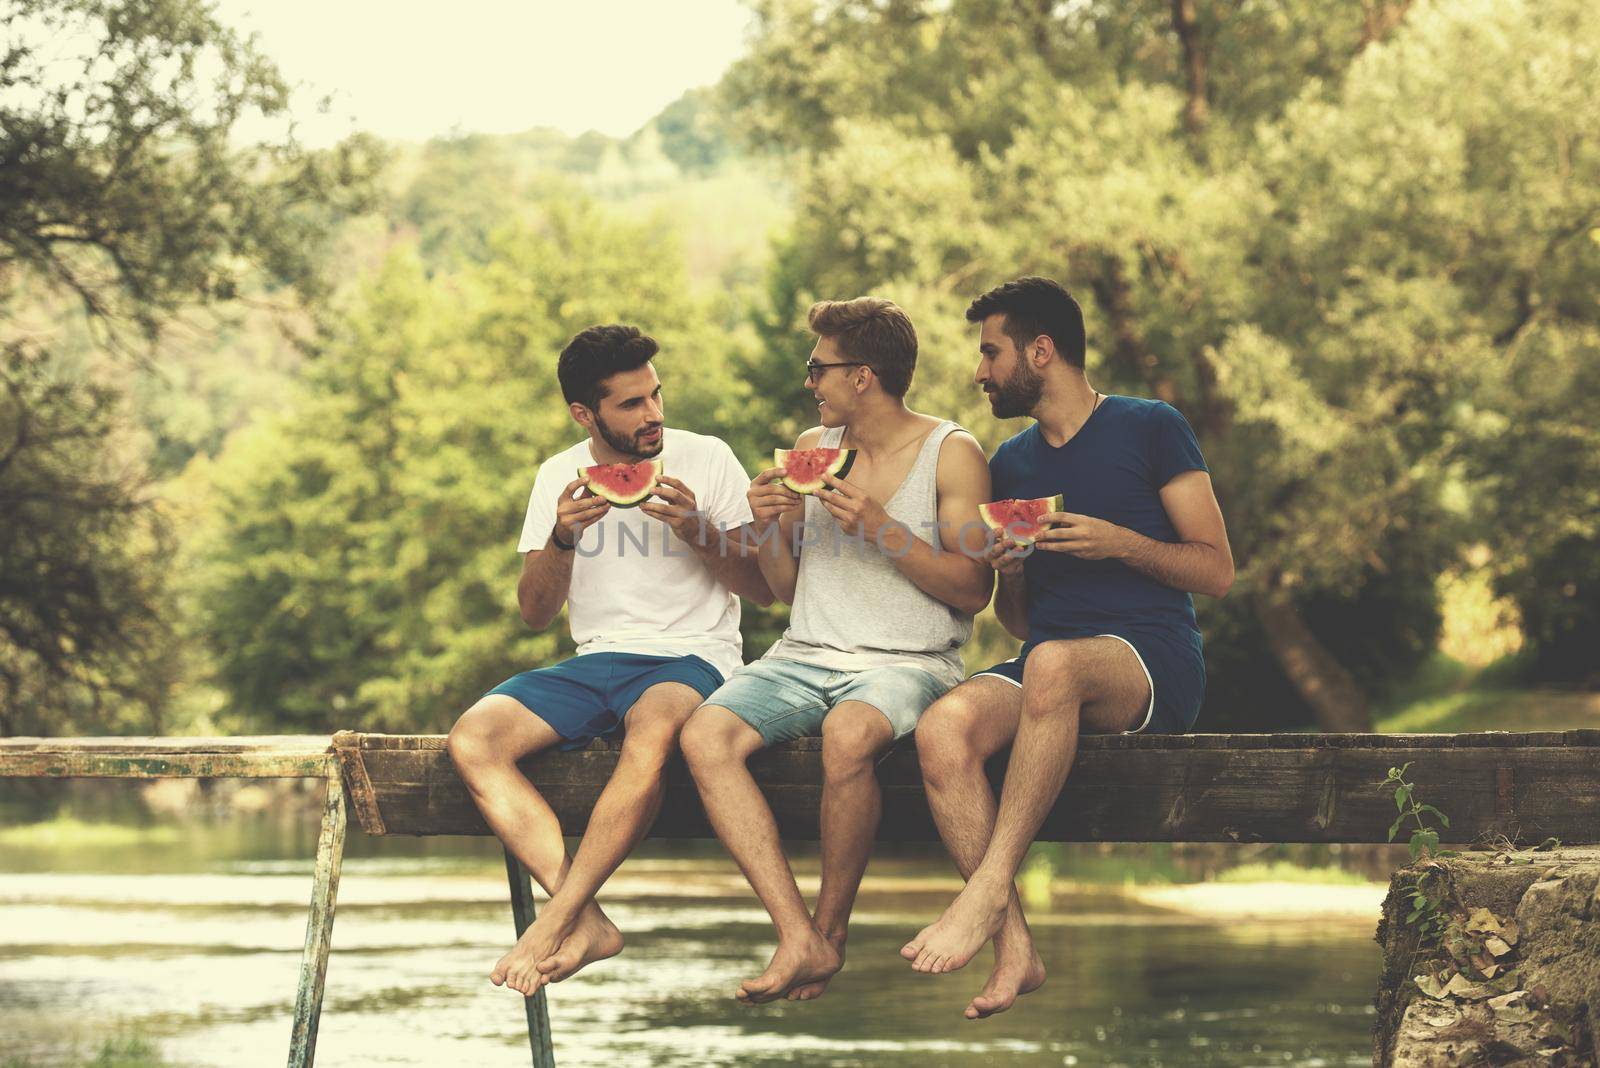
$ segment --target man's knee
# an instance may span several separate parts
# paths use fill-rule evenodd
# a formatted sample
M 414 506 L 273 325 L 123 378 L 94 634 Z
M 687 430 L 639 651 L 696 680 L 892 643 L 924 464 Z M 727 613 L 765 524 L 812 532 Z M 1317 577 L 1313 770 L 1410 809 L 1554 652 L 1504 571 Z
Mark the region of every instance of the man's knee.
M 661 699 L 643 698 L 628 712 L 622 751 L 622 760 L 646 760 L 664 764 L 679 744 L 679 739 L 699 700 L 698 695 L 693 695 L 692 701 L 675 696 Z
M 487 697 L 471 707 L 459 717 L 447 736 L 446 750 L 459 771 L 468 771 L 490 761 L 496 752 L 495 737 L 501 730 L 503 712 Z
M 981 764 L 985 754 L 979 753 L 975 729 L 978 709 L 965 695 L 950 693 L 939 699 L 924 713 L 915 732 L 918 755 L 925 782 L 929 787 L 937 788 L 951 775 Z
M 1070 705 L 1074 707 L 1083 699 L 1086 673 L 1092 667 L 1080 642 L 1068 640 L 1045 642 L 1031 652 L 1026 664 L 1021 712 L 1025 718 L 1053 714 Z
M 832 712 L 822 724 L 824 774 L 831 778 L 870 772 L 877 758 L 894 740 L 893 729 L 880 711 L 867 705 Z
M 691 715 L 681 731 L 680 744 L 685 759 L 692 771 L 698 772 L 736 760 L 747 759 L 750 749 L 748 736 L 756 732 L 729 710 L 719 706 L 703 705 Z

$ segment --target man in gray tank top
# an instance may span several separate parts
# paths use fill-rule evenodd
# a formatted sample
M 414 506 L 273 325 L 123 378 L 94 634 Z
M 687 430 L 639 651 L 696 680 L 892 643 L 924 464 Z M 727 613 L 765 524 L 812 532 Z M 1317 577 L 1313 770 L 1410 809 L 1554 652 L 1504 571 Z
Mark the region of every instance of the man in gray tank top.
M 821 425 L 801 434 L 795 448 L 855 449 L 846 478 L 825 477 L 826 487 L 805 497 L 786 488 L 776 467 L 760 473 L 749 490 L 763 573 L 774 594 L 793 606 L 789 628 L 763 658 L 740 669 L 692 715 L 680 742 L 715 830 L 741 867 L 777 927 L 779 945 L 766 971 L 742 983 L 737 996 L 747 1003 L 815 998 L 843 963 L 846 926 L 882 811 L 874 764 L 896 739 L 911 732 L 924 709 L 964 677 L 959 648 L 971 634 L 972 617 L 988 603 L 994 579 L 984 556 L 986 532 L 976 509 L 990 493 L 988 466 L 978 442 L 954 423 L 913 412 L 904 402 L 916 361 L 916 336 L 908 316 L 890 301 L 866 297 L 849 302 L 823 302 L 811 308 L 810 325 L 819 337 L 806 367 L 806 384 L 817 399 Z M 772 813 L 745 763 L 757 750 L 781 741 L 818 733 L 823 737 L 822 880 L 814 917 L 807 909 L 780 844 Z

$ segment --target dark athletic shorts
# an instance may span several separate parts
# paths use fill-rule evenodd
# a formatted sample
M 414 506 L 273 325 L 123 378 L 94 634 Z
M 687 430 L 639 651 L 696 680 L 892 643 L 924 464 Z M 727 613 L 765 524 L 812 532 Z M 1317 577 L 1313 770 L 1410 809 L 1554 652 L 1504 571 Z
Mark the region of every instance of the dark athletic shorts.
M 625 716 L 647 689 L 659 683 L 674 682 L 689 686 L 704 698 L 724 683 L 723 676 L 713 665 L 696 655 L 677 657 L 601 652 L 577 656 L 552 666 L 519 673 L 485 693 L 511 696 L 551 726 L 564 740 L 559 749 L 580 748 L 596 737 L 610 737 L 620 732 Z
M 1177 640 L 1129 631 L 1124 633 L 1085 634 L 1080 637 L 1111 637 L 1122 641 L 1132 649 L 1145 671 L 1151 687 L 1151 700 L 1142 723 L 1127 733 L 1183 734 L 1191 730 L 1198 716 L 1204 693 L 1205 679 L 1203 652 L 1198 638 Z M 1002 678 L 1021 688 L 1026 658 L 1039 643 L 1028 643 L 1023 646 L 1018 656 L 972 675 Z

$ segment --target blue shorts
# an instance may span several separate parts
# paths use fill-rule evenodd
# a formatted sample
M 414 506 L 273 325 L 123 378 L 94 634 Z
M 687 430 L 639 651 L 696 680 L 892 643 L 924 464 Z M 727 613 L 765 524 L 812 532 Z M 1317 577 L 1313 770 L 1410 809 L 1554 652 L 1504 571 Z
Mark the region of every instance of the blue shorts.
M 597 737 L 611 737 L 621 729 L 624 717 L 649 687 L 660 683 L 677 682 L 693 688 L 703 699 L 724 682 L 720 671 L 695 654 L 677 657 L 622 653 L 598 652 L 577 656 L 553 666 L 522 672 L 486 692 L 512 697 L 551 726 L 564 740 L 560 749 L 578 749 Z
M 1144 670 L 1150 685 L 1151 699 L 1141 724 L 1126 733 L 1182 734 L 1191 730 L 1198 716 L 1204 693 L 1205 677 L 1203 654 L 1199 641 L 1177 641 L 1129 632 L 1120 634 L 1104 633 L 1081 637 L 1111 637 L 1122 641 L 1132 649 Z M 1018 656 L 977 673 L 972 677 L 991 676 L 1007 680 L 1020 688 L 1022 684 L 1025 660 L 1037 643 L 1028 643 L 1023 646 Z
M 706 700 L 706 704 L 725 707 L 758 731 L 766 745 L 821 733 L 822 723 L 831 709 L 843 701 L 859 701 L 877 708 L 888 721 L 897 739 L 911 733 L 924 711 L 950 688 L 928 671 L 908 666 L 888 666 L 856 671 L 839 671 L 787 659 L 766 658 L 741 667 Z

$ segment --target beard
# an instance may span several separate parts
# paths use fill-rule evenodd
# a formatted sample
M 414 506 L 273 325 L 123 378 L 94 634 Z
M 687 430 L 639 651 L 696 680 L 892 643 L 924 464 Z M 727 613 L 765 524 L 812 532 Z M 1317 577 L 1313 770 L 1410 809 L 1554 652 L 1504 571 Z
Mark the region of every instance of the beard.
M 993 414 L 998 418 L 1011 418 L 1029 415 L 1038 405 L 1042 397 L 1044 383 L 1042 376 L 1036 372 L 1025 362 L 1019 362 L 1015 372 L 1003 383 L 997 384 L 989 394 Z
M 663 428 L 659 425 L 646 427 L 630 435 L 616 432 L 595 412 L 595 424 L 602 440 L 613 449 L 622 454 L 647 459 L 660 453 L 664 445 L 664 433 L 660 441 L 648 445 L 640 440 L 643 435 Z

